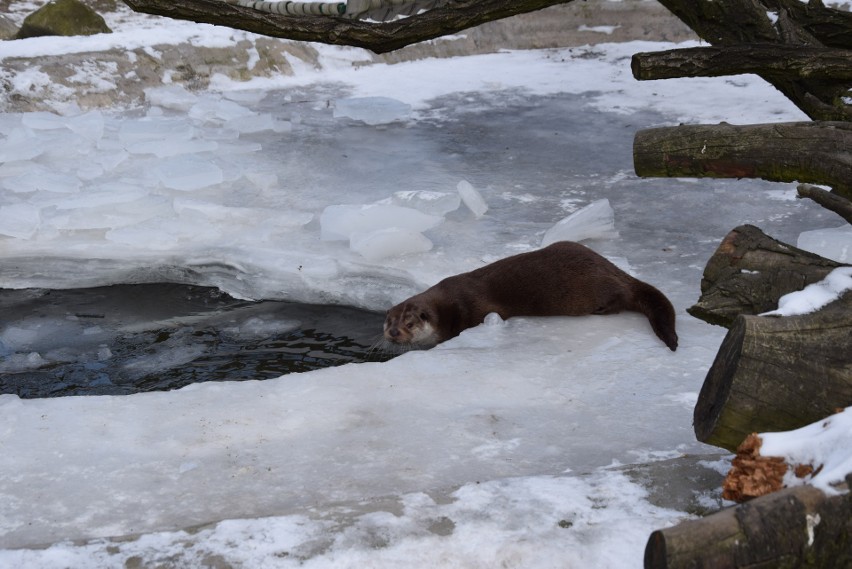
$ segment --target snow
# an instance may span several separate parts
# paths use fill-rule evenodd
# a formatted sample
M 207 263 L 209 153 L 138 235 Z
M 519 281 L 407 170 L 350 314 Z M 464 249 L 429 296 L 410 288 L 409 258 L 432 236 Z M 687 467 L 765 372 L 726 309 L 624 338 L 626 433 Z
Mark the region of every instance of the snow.
M 852 289 L 852 267 L 838 267 L 830 272 L 823 280 L 809 285 L 802 290 L 786 294 L 778 300 L 778 309 L 760 314 L 764 316 L 795 316 L 814 312 L 838 299 L 848 291 Z
M 831 495 L 835 495 L 840 493 L 836 486 L 844 484 L 846 475 L 852 472 L 852 456 L 848 443 L 852 438 L 852 406 L 823 420 L 793 431 L 758 434 L 762 440 L 760 452 L 762 456 L 784 458 L 786 463 L 792 465 L 811 465 L 814 469 L 814 473 L 798 479 L 791 468 L 785 475 L 784 484 L 787 487 L 810 484 Z
M 703 265 L 727 230 L 749 221 L 790 239 L 826 224 L 807 202 L 765 199 L 778 185 L 757 182 L 640 180 L 631 173 L 630 140 L 635 129 L 684 122 L 765 122 L 806 119 L 773 89 L 754 76 L 635 83 L 629 71 L 630 54 L 676 47 L 667 43 L 635 42 L 372 65 L 361 50 L 319 46 L 316 65 L 294 63 L 294 74 L 242 82 L 217 75 L 208 91 L 192 93 L 175 84 L 148 90 L 146 108 L 84 110 L 58 102 L 59 114 L 0 114 L 0 286 L 62 288 L 167 280 L 217 286 L 236 296 L 347 304 L 381 311 L 445 277 L 539 245 L 548 230 L 578 208 L 608 201 L 596 249 L 666 292 L 677 308 L 681 346 L 675 354 L 665 349 L 639 314 L 490 321 L 430 351 L 408 353 L 386 363 L 350 365 L 271 380 L 194 385 L 177 391 L 118 397 L 69 397 L 35 401 L 0 395 L 0 566 L 43 568 L 174 564 L 196 566 L 213 560 L 248 567 L 638 567 L 649 532 L 689 517 L 685 511 L 653 506 L 643 483 L 627 475 L 620 465 L 715 451 L 694 441 L 691 424 L 693 402 L 725 331 L 687 317 L 684 310 L 697 296 Z M 76 38 L 36 38 L 4 43 L 1 59 L 190 43 L 196 46 L 233 46 L 251 34 L 185 22 L 139 18 L 113 34 Z M 0 329 L 1 366 L 41 367 L 99 328 L 67 318 Z M 183 337 L 130 364 L 142 372 L 193 358 L 199 348 Z M 50 80 L 35 68 L 14 77 L 12 89 L 27 89 Z M 296 324 L 261 320 L 233 333 L 261 335 Z

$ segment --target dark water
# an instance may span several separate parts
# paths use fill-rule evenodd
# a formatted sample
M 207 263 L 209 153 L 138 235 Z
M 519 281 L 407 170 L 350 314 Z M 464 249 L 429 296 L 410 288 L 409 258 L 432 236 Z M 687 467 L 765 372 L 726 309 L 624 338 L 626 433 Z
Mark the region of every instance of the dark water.
M 253 302 L 238 300 L 211 288 L 169 284 L 145 284 L 69 290 L 0 290 L 0 394 L 15 394 L 23 398 L 52 397 L 74 395 L 111 395 L 175 389 L 196 382 L 230 380 L 263 380 L 287 374 L 356 362 L 388 360 L 391 356 L 370 348 L 380 336 L 384 315 L 340 306 L 315 306 L 273 301 Z

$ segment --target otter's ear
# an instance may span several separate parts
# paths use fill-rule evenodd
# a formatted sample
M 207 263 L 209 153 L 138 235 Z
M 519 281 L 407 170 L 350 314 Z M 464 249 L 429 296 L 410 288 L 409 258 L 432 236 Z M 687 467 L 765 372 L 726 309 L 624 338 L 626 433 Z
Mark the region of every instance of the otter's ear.
M 425 312 L 421 312 L 420 317 L 420 319 L 424 321 L 428 321 L 429 319 L 429 317 L 427 313 Z

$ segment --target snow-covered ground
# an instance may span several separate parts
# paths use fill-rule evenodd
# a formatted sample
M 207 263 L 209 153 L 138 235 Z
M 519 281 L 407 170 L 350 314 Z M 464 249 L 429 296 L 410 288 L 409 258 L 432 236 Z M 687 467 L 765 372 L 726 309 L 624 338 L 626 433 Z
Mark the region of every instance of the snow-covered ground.
M 605 197 L 613 207 L 618 236 L 587 243 L 668 294 L 678 311 L 680 348 L 671 354 L 638 315 L 513 320 L 482 325 L 432 350 L 406 354 L 388 362 L 351 365 L 261 382 L 200 384 L 170 393 L 35 400 L 0 397 L 0 567 L 236 566 L 243 567 L 639 567 L 649 532 L 690 516 L 682 507 L 650 500 L 654 487 L 620 466 L 704 454 L 713 473 L 717 450 L 695 442 L 691 426 L 692 405 L 725 331 L 690 318 L 683 310 L 697 298 L 703 265 L 727 230 L 749 222 L 793 244 L 800 232 L 842 225 L 825 210 L 794 198 L 794 186 L 748 181 L 639 180 L 632 171 L 630 148 L 635 130 L 673 123 L 804 121 L 805 117 L 770 86 L 753 76 L 637 83 L 629 72 L 631 54 L 674 47 L 663 43 L 634 42 L 367 66 L 363 51 L 318 46 L 318 65 L 294 67 L 295 74 L 243 82 L 217 76 L 208 91 L 190 93 L 176 86 L 150 90 L 143 109 L 82 109 L 57 101 L 56 113 L 0 114 L 0 287 L 72 287 L 165 280 L 215 285 L 237 296 L 348 304 L 379 311 L 446 276 L 539 245 L 547 229 L 581 207 Z M 146 21 L 108 38 L 37 38 L 0 45 L 0 56 L 40 55 L 145 45 L 152 33 L 190 43 L 217 46 L 246 37 L 242 32 L 161 20 L 155 33 Z M 426 225 L 400 228 L 365 257 L 346 240 L 324 240 L 323 212 L 330 206 L 379 203 L 412 209 L 387 209 L 360 228 L 362 234 L 432 215 Z M 27 361 L 30 340 L 60 328 L 66 339 L 94 331 L 73 319 L 0 328 L 0 356 Z M 463 179 L 478 191 L 488 208 L 480 217 L 454 197 Z M 437 212 L 429 199 L 438 193 L 451 205 Z M 698 495 L 695 502 L 713 508 L 713 499 Z M 49 350 L 29 362 L 50 362 Z

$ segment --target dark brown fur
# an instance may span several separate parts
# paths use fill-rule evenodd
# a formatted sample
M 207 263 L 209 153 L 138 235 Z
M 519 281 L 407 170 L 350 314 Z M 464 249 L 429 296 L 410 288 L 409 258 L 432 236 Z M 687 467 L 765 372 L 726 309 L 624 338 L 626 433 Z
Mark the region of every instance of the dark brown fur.
M 539 250 L 506 258 L 470 272 L 446 278 L 423 293 L 414 296 L 394 307 L 386 315 L 384 338 L 391 343 L 409 347 L 427 348 L 456 336 L 464 330 L 481 324 L 488 313 L 495 312 L 505 319 L 515 316 L 577 316 L 593 314 L 612 314 L 624 311 L 638 311 L 648 318 L 656 335 L 673 351 L 677 348 L 678 340 L 675 328 L 675 312 L 669 300 L 656 288 L 629 275 L 600 255 L 578 243 L 562 241 Z

